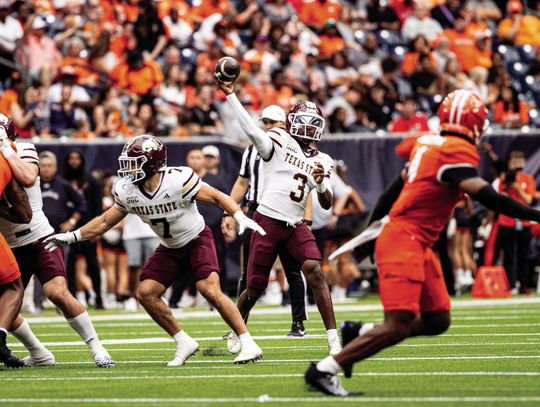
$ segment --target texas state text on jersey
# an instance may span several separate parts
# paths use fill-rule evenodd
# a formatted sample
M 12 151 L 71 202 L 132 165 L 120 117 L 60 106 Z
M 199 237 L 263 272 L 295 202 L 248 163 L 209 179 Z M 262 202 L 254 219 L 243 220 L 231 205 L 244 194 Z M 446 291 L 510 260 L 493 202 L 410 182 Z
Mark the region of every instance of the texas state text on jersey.
M 274 128 L 266 134 L 272 139 L 274 146 L 272 155 L 264 164 L 264 188 L 258 210 L 262 214 L 272 218 L 294 224 L 302 220 L 308 196 L 311 190 L 316 189 L 316 183 L 312 173 L 317 163 L 321 163 L 328 176 L 333 168 L 334 163 L 330 156 L 315 150 L 304 152 L 296 140 L 284 130 L 279 128 Z
M 156 190 L 151 193 L 146 192 L 141 185 L 136 185 L 124 179 L 117 182 L 114 189 L 115 207 L 124 212 L 137 215 L 158 235 L 163 245 L 169 248 L 179 248 L 185 245 L 198 236 L 205 226 L 204 218 L 199 213 L 194 199 L 201 187 L 202 182 L 190 167 L 166 167 L 159 171 L 160 181 Z

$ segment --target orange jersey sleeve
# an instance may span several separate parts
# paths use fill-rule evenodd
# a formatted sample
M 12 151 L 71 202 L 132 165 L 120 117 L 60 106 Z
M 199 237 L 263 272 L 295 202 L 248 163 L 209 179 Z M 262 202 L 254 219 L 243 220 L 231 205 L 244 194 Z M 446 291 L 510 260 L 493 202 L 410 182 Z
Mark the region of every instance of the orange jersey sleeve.
M 4 191 L 7 186 L 11 181 L 12 177 L 12 173 L 10 167 L 8 163 L 2 154 L 0 154 L 0 195 L 2 195 Z
M 407 161 L 408 161 L 415 146 L 417 142 L 419 136 L 413 136 L 405 139 L 398 145 L 395 149 L 396 154 Z

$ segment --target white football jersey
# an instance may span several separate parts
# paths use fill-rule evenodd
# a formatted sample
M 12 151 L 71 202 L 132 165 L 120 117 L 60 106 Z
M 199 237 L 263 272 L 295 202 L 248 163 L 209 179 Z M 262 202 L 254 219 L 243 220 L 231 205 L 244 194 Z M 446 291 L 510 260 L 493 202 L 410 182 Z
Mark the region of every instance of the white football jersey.
M 144 223 L 148 224 L 160 240 L 163 245 L 169 248 L 178 248 L 182 247 L 197 237 L 203 230 L 205 226 L 204 218 L 198 211 L 195 198 L 203 183 L 190 167 L 166 167 L 159 171 L 161 177 L 159 185 L 153 193 L 149 194 L 140 186 L 131 183 L 126 179 L 119 180 L 114 187 L 115 206 L 121 211 L 138 215 Z
M 317 163 L 321 163 L 328 177 L 335 164 L 330 156 L 313 149 L 305 153 L 297 141 L 283 129 L 274 128 L 266 133 L 272 139 L 274 147 L 271 157 L 264 164 L 264 187 L 258 210 L 263 215 L 292 224 L 296 224 L 302 221 L 309 193 L 316 188 L 316 183 L 312 173 Z M 329 184 L 326 180 L 325 185 L 330 188 Z
M 39 239 L 54 233 L 54 229 L 50 225 L 43 211 L 43 205 L 40 186 L 40 178 L 38 176 L 33 186 L 25 189 L 33 213 L 31 222 L 28 224 L 19 224 L 10 222 L 0 217 L 0 231 L 5 238 L 11 248 L 21 247 L 35 242 Z M 39 159 L 34 145 L 29 143 L 15 143 L 17 150 L 17 154 L 23 161 L 39 165 Z

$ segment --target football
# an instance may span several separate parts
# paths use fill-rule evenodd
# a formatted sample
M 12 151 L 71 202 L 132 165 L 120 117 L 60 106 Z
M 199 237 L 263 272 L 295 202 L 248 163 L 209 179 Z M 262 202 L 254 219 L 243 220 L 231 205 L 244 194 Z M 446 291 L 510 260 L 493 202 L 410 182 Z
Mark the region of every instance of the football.
M 215 75 L 217 79 L 226 82 L 234 81 L 238 77 L 240 73 L 240 66 L 239 62 L 235 59 L 231 57 L 222 57 L 217 63 L 215 69 Z

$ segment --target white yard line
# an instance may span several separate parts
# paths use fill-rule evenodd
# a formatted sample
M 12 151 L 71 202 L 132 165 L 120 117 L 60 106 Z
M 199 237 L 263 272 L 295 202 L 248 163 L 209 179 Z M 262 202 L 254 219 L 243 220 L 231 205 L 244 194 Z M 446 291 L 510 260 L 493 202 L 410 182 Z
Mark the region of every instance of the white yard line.
M 450 347 L 463 346 L 467 347 L 472 346 L 514 346 L 518 347 L 525 346 L 537 347 L 540 343 L 540 342 L 516 343 L 518 342 L 453 342 L 451 343 L 414 344 L 399 344 L 394 346 L 399 347 Z M 108 352 L 169 352 L 172 348 L 168 347 L 154 348 L 133 348 L 129 347 L 125 348 L 113 348 L 107 347 Z M 293 346 L 287 346 L 264 346 L 262 350 L 277 350 L 281 349 L 292 350 L 319 349 L 327 349 L 327 345 L 315 345 Z M 88 349 L 54 349 L 52 353 L 87 353 Z M 169 343 L 173 344 L 170 340 Z
M 540 297 L 532 297 L 528 298 L 490 299 L 460 300 L 454 300 L 452 304 L 454 309 L 485 307 L 500 307 L 516 305 L 523 305 L 540 304 Z M 145 313 L 128 314 L 93 315 L 91 320 L 96 321 L 131 320 L 147 320 L 151 318 Z M 366 304 L 362 305 L 358 304 L 352 305 L 335 305 L 335 312 L 342 312 L 382 311 L 382 306 L 379 304 Z M 174 315 L 179 319 L 204 318 L 219 317 L 217 311 L 190 311 L 186 312 L 174 310 Z M 290 315 L 290 309 L 281 307 L 279 308 L 270 308 L 256 307 L 251 313 L 251 315 Z M 45 317 L 27 317 L 28 323 L 57 322 L 62 322 L 66 320 L 61 316 L 47 316 Z M 318 313 L 316 306 L 309 306 L 306 311 L 314 314 Z
M 162 337 L 150 337 L 148 338 L 124 339 L 109 339 L 101 341 L 105 345 L 120 345 L 143 344 L 168 343 L 173 343 L 172 338 Z M 441 338 L 450 337 L 474 336 L 478 337 L 491 336 L 503 337 L 507 336 L 511 337 L 516 336 L 540 336 L 540 333 L 488 333 L 484 334 L 444 334 Z M 326 338 L 326 335 L 308 335 L 303 338 L 296 338 L 294 339 L 288 338 L 284 335 L 274 335 L 272 336 L 254 336 L 254 340 L 274 340 L 279 339 L 291 341 L 291 343 L 313 339 L 319 339 Z M 64 346 L 87 346 L 81 341 L 58 341 L 56 342 L 44 342 L 43 344 L 48 347 Z M 451 343 L 447 344 L 439 343 L 431 344 L 400 344 L 396 346 L 409 346 L 413 347 L 418 346 L 464 346 L 466 343 Z M 218 336 L 216 337 L 201 337 L 195 338 L 198 342 L 211 341 L 223 341 L 222 337 Z M 16 348 L 22 348 L 23 344 L 16 342 L 11 342 L 9 347 Z M 519 345 L 524 343 L 513 343 L 509 342 L 510 345 Z M 537 343 L 536 338 L 530 343 Z M 479 347 L 483 343 L 477 343 Z M 494 341 L 493 345 L 499 344 Z M 289 348 L 287 345 L 282 348 Z
M 449 356 L 415 357 L 374 357 L 364 360 L 363 363 L 372 362 L 385 362 L 406 361 L 445 360 L 498 360 L 502 359 L 506 360 L 511 359 L 540 359 L 540 355 L 485 355 L 481 356 L 461 355 L 453 355 Z M 266 364 L 285 364 L 311 362 L 313 358 L 305 359 L 264 359 L 256 362 Z M 203 360 L 196 357 L 189 359 L 189 364 L 207 364 L 232 363 L 233 359 L 233 354 L 230 359 L 207 359 Z M 166 358 L 156 358 L 152 360 L 123 360 L 116 362 L 119 364 L 154 364 L 164 362 Z M 71 361 L 67 362 L 58 362 L 57 365 L 82 365 L 93 364 L 92 361 Z
M 181 405 L 185 403 L 200 403 L 205 404 L 214 403 L 218 404 L 255 403 L 284 403 L 289 404 L 302 402 L 303 403 L 382 403 L 392 402 L 396 403 L 400 402 L 407 403 L 433 403 L 466 402 L 470 403 L 487 402 L 513 403 L 518 402 L 540 402 L 540 396 L 524 397 L 489 397 L 477 396 L 455 397 L 351 397 L 343 398 L 321 397 L 273 397 L 265 394 L 258 397 L 244 397 L 228 398 L 224 397 L 214 398 L 124 398 L 48 398 L 44 399 L 24 398 L 0 398 L 0 403 L 40 403 L 53 405 L 56 403 L 79 403 L 130 404 L 135 403 L 139 404 L 160 403 L 177 404 Z
M 536 327 L 540 326 L 540 323 L 532 323 L 510 324 L 502 323 L 504 324 L 475 324 L 451 325 L 450 329 L 488 328 L 502 328 L 525 327 Z M 109 332 L 101 333 L 101 337 L 118 336 L 132 336 L 155 335 L 159 334 L 160 332 L 156 327 L 156 330 L 148 331 L 118 332 Z M 217 335 L 225 333 L 227 329 L 225 328 L 222 330 L 207 330 L 185 329 L 189 334 L 194 335 L 202 334 Z M 66 332 L 62 332 L 58 333 L 39 333 L 37 337 L 57 337 L 65 336 Z M 275 328 L 264 329 L 256 328 L 251 332 L 262 333 L 269 333 L 276 332 Z M 322 329 L 314 329 L 309 329 L 310 334 L 314 333 L 320 336 L 326 332 Z
M 155 376 L 155 371 L 151 371 L 151 376 L 146 375 L 112 376 L 103 377 L 103 375 L 96 376 L 58 377 L 44 377 L 36 376 L 3 378 L 2 381 L 67 381 L 80 380 L 84 381 L 115 380 L 146 380 L 150 378 L 163 379 L 188 379 L 192 380 L 205 379 L 261 379 L 276 378 L 303 377 L 304 373 L 280 374 L 228 374 L 196 375 L 173 375 Z M 358 376 L 391 377 L 408 377 L 441 376 L 457 377 L 468 376 L 540 376 L 540 372 L 409 372 L 360 372 Z

